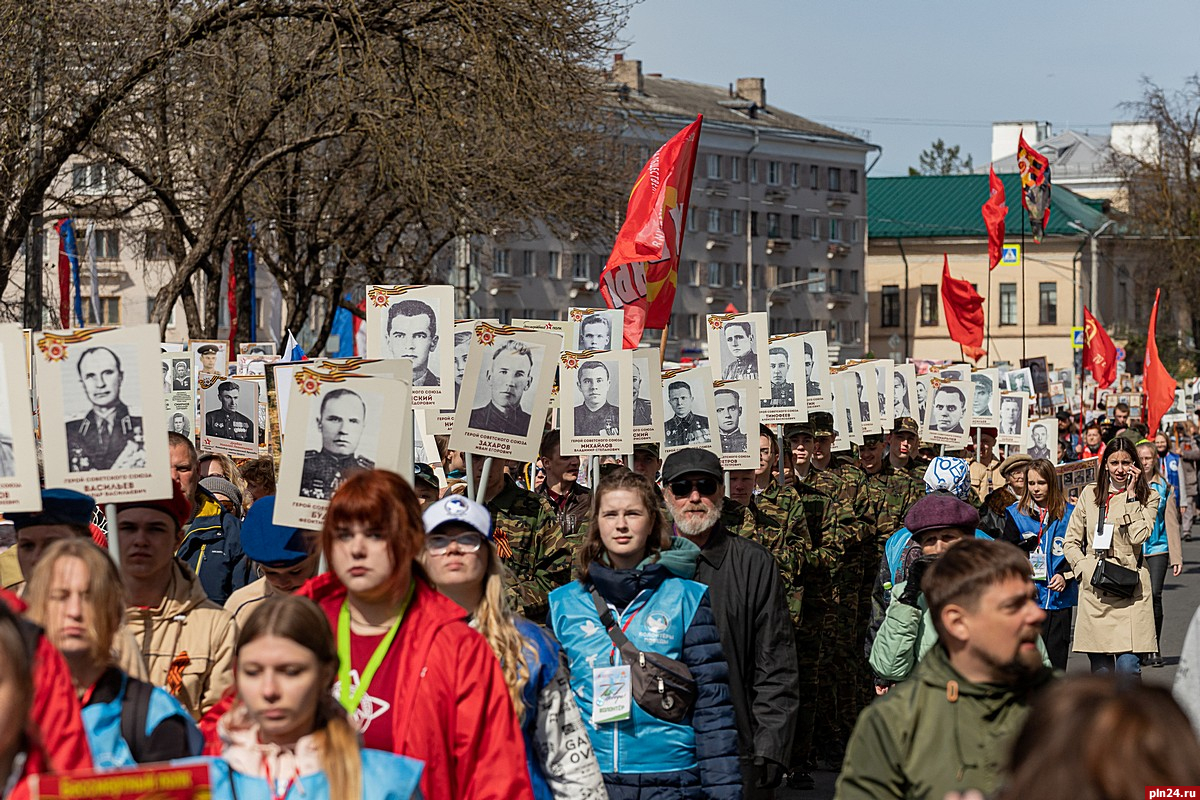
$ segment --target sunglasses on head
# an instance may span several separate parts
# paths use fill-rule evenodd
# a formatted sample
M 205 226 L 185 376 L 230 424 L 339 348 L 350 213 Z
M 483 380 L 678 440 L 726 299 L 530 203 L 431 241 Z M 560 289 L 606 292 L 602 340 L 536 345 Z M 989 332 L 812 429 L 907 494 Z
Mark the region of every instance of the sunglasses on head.
M 691 495 L 693 491 L 697 491 L 703 496 L 708 496 L 716 493 L 718 486 L 717 479 L 710 477 L 704 477 L 695 479 L 678 479 L 671 481 L 668 486 L 674 497 L 686 497 Z

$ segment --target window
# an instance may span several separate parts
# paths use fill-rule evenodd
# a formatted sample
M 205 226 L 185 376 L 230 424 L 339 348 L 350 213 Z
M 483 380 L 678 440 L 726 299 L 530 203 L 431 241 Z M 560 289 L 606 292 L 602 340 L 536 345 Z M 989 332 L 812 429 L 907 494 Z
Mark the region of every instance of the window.
M 767 212 L 767 238 L 779 238 L 781 235 L 781 214 L 772 212 Z
M 507 250 L 499 250 L 494 253 L 493 273 L 498 276 L 507 276 L 511 275 L 511 251 Z
M 821 226 L 821 219 L 818 217 L 813 217 L 810 221 L 810 238 L 815 241 L 820 240 Z
M 849 172 L 848 189 L 850 193 L 858 193 L 858 178 L 859 174 L 857 169 L 851 169 Z
M 1000 294 L 1000 325 L 1018 325 L 1018 314 L 1017 283 L 1001 283 L 999 288 Z
M 763 265 L 757 264 L 752 267 L 752 282 L 753 288 L 758 289 L 763 287 Z
M 748 170 L 750 183 L 754 184 L 758 183 L 758 159 L 749 159 L 749 166 Z
M 708 179 L 721 179 L 721 155 L 710 154 L 706 156 L 706 164 L 707 168 L 706 173 Z
M 859 224 L 861 223 L 857 220 L 852 220 L 850 227 L 850 242 L 855 243 L 860 241 Z
M 829 241 L 834 242 L 841 242 L 841 220 L 836 218 L 831 218 L 829 221 Z
M 849 278 L 847 291 L 852 294 L 859 294 L 859 270 L 849 270 Z
M 816 294 L 822 294 L 826 292 L 826 284 L 823 273 L 819 269 L 811 268 L 808 270 L 807 285 L 809 293 Z
M 759 213 L 756 211 L 752 211 L 750 217 L 751 236 L 759 236 Z
M 801 219 L 800 215 L 791 215 L 790 224 L 791 239 L 796 240 L 801 238 Z
M 591 259 L 590 254 L 584 253 L 576 253 L 572 255 L 573 271 L 573 279 L 578 280 L 586 281 L 591 279 Z
M 716 208 L 710 208 L 707 212 L 707 232 L 712 233 L 721 233 L 721 210 Z
M 776 161 L 769 161 L 767 171 L 767 184 L 773 186 L 777 186 L 782 183 L 783 175 L 783 163 Z
M 72 187 L 74 191 L 83 194 L 104 194 L 112 190 L 115 185 L 114 167 L 110 164 L 100 163 L 74 165 L 72 172 Z
M 828 167 L 828 187 L 829 191 L 841 191 L 841 169 L 834 167 Z
M 794 188 L 800 186 L 801 172 L 801 165 L 796 163 L 789 164 L 790 186 Z
M 88 325 L 121 325 L 121 311 L 120 298 L 113 296 L 101 296 L 99 300 L 100 319 L 96 319 L 96 315 L 89 300 L 84 302 L 85 311 Z
M 810 165 L 809 172 L 809 188 L 817 191 L 820 187 L 820 167 L 817 165 Z
M 685 274 L 688 285 L 693 286 L 700 286 L 700 272 L 699 263 L 694 260 L 686 261 Z
M 738 209 L 730 210 L 729 225 L 729 232 L 735 235 L 739 235 L 743 233 L 742 222 L 742 211 Z
M 1057 325 L 1057 284 L 1053 282 L 1041 282 L 1039 286 L 1039 325 Z
M 562 275 L 561 264 L 561 252 L 549 252 L 548 277 L 555 279 L 561 279 Z
M 745 285 L 744 266 L 738 263 L 732 263 L 725 265 L 728 273 L 726 285 L 735 288 L 740 288 Z
M 115 260 L 119 258 L 119 230 L 115 229 L 95 229 L 94 236 L 97 260 Z
M 833 293 L 841 293 L 843 290 L 843 270 L 839 269 L 829 269 L 829 279 L 830 291 Z
M 156 261 L 169 260 L 171 255 L 168 250 L 165 232 L 161 230 L 146 230 L 145 260 L 152 260 Z
M 720 287 L 722 284 L 722 265 L 717 262 L 710 262 L 708 265 L 708 287 Z
M 702 326 L 699 314 L 688 314 L 686 316 L 685 329 L 689 338 L 695 339 L 700 338 Z
M 741 182 L 741 159 L 737 157 L 731 157 L 729 161 L 729 179 L 734 182 Z
M 920 324 L 923 326 L 936 326 L 939 324 L 938 303 L 938 285 L 921 285 L 921 309 Z
M 899 327 L 901 314 L 899 285 L 883 285 L 881 295 L 881 327 Z
M 697 215 L 700 211 L 694 206 L 689 206 L 687 224 L 687 230 L 691 232 L 695 232 L 699 230 L 697 219 Z
M 522 264 L 521 273 L 523 277 L 534 277 L 536 274 L 535 259 L 535 252 L 530 250 L 524 250 L 522 253 Z

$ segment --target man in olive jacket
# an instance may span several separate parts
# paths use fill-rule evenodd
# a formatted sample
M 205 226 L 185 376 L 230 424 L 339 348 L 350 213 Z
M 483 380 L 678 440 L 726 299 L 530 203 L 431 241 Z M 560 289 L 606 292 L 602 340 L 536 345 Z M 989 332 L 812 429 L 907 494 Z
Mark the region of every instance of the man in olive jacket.
M 989 796 L 997 788 L 1007 747 L 1024 722 L 1033 694 L 1050 680 L 1053 672 L 1043 665 L 1037 644 L 1045 612 L 1038 607 L 1028 557 L 1012 544 L 972 539 L 956 544 L 929 567 L 921 584 L 939 640 L 917 667 L 911 678 L 871 705 L 861 715 L 851 737 L 835 794 L 837 800 L 900 798 L 941 800 L 946 793 L 976 789 Z

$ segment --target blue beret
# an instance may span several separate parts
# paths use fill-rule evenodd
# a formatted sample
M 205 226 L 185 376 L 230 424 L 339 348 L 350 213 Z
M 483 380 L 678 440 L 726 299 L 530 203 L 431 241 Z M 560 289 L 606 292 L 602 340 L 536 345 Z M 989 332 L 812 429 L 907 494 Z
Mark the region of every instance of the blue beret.
M 4 516 L 18 529 L 36 526 L 51 525 L 72 525 L 88 529 L 96 504 L 92 497 L 70 489 L 56 488 L 41 491 L 42 508 L 40 512 L 9 513 Z
M 272 520 L 274 511 L 275 496 L 267 496 L 254 502 L 241 524 L 241 543 L 246 556 L 256 562 L 270 566 L 290 566 L 304 560 L 312 554 L 307 541 L 307 532 L 301 529 L 275 525 Z

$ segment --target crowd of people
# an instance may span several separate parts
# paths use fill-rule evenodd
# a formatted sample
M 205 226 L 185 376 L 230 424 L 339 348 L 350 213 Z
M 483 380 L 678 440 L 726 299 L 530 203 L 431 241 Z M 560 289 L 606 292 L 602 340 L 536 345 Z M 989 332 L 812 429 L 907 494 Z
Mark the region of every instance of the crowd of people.
M 1200 451 L 1192 430 L 1147 437 L 1119 406 L 1111 419 L 1078 432 L 1063 418 L 1057 460 L 996 452 L 995 431 L 973 429 L 971 452 L 941 453 L 921 447 L 918 423 L 906 416 L 851 450 L 838 449 L 831 414 L 758 432 L 758 467 L 727 472 L 710 449 L 643 446 L 594 467 L 563 451 L 560 431 L 547 430 L 533 464 L 470 458 L 438 437 L 440 464 L 418 464 L 410 477 L 366 467 L 339 481 L 319 532 L 274 524 L 276 465 L 268 458 L 242 462 L 196 449 L 190 437 L 170 433 L 171 498 L 122 504 L 106 519 L 89 496 L 65 489 L 44 489 L 41 512 L 9 515 L 17 543 L 0 556 L 0 718 L 0 779 L 4 797 L 24 797 L 31 775 L 171 762 L 207 764 L 214 797 L 515 798 L 771 798 L 779 787 L 812 788 L 815 768 L 839 769 L 838 798 L 935 797 L 973 789 L 1007 799 L 1039 784 L 1050 750 L 1069 751 L 1072 739 L 1033 719 L 1073 725 L 1110 707 L 1146 732 L 1113 731 L 1131 759 L 1157 735 L 1191 764 L 1148 756 L 1144 774 L 1192 784 L 1200 747 L 1171 698 L 1135 684 L 1142 665 L 1159 666 L 1163 584 L 1182 567 L 1181 542 L 1190 529 Z M 1058 462 L 1097 457 L 1095 480 L 1070 500 L 1055 471 Z M 1072 651 L 1088 655 L 1093 672 L 1123 679 L 1054 683 Z

